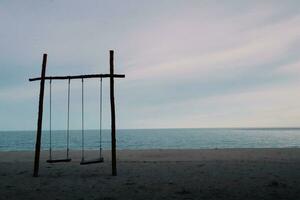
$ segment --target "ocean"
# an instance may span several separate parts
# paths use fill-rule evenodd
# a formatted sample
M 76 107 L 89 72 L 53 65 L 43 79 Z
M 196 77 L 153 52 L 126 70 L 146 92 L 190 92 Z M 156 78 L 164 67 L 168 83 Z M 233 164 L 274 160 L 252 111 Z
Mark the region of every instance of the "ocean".
M 281 148 L 300 147 L 300 128 L 258 128 L 212 129 L 198 128 L 200 129 L 131 129 L 117 130 L 117 149 L 204 149 L 227 148 Z M 36 131 L 0 131 L 0 151 L 13 151 L 34 150 L 35 141 L 36 135 Z M 99 149 L 99 130 L 86 130 L 84 140 L 85 149 Z M 62 150 L 66 148 L 66 131 L 58 131 L 52 131 L 52 149 Z M 77 150 L 81 149 L 82 145 L 82 136 L 80 130 L 72 130 L 70 133 L 70 149 Z M 110 149 L 110 130 L 102 130 L 102 149 Z M 49 149 L 49 131 L 43 131 L 42 138 L 42 149 Z

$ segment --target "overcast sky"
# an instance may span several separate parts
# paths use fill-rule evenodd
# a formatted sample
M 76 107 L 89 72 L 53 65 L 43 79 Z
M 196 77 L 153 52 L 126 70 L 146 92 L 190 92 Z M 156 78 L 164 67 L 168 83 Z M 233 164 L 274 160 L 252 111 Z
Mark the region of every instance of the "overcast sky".
M 109 71 L 109 49 L 115 50 L 115 72 L 126 74 L 126 79 L 116 80 L 116 91 L 117 128 L 222 127 L 281 127 L 300 126 L 300 1 L 265 1 L 259 0 L 255 1 L 171 0 L 130 0 L 90 1 L 44 0 L 28 1 L 0 0 L 0 130 L 31 130 L 36 128 L 39 86 L 38 82 L 28 82 L 28 78 L 40 76 L 42 53 L 48 53 L 47 75 L 64 75 L 98 73 L 105 73 Z M 66 125 L 67 82 L 60 81 L 53 84 L 53 129 L 64 129 Z M 99 119 L 99 80 L 86 81 L 86 128 L 97 128 Z M 80 90 L 80 81 L 72 81 L 71 100 L 71 129 L 80 129 Z M 104 123 L 107 128 L 110 122 L 108 81 L 105 81 Z M 49 99 L 48 82 L 45 97 L 44 128 L 48 129 Z

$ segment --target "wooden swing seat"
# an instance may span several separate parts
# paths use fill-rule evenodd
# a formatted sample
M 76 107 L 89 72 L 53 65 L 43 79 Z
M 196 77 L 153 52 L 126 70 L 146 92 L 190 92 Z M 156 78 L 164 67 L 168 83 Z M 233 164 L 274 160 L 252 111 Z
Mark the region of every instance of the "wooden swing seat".
M 85 165 L 99 163 L 105 162 L 104 161 L 103 157 L 100 157 L 100 158 L 88 160 L 82 160 L 80 163 L 80 165 Z
M 68 158 L 64 159 L 50 159 L 45 162 L 50 163 L 66 162 L 71 162 L 72 159 Z

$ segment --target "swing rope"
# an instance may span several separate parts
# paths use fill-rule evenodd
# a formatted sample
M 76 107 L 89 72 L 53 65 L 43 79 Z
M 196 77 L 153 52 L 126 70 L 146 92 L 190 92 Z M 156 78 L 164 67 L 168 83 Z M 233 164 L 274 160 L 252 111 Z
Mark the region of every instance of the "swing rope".
M 99 125 L 99 131 L 100 129 L 99 133 L 100 141 L 99 149 L 100 147 L 99 152 L 99 158 L 102 158 L 102 78 L 101 76 L 100 83 L 100 103 L 99 110 L 100 108 L 99 112 L 100 110 Z
M 82 77 L 82 162 L 84 162 L 84 80 Z
M 49 159 L 52 160 L 52 81 L 50 78 L 49 85 L 49 138 L 50 136 L 49 141 Z
M 69 159 L 69 130 L 70 114 L 70 79 L 68 79 L 68 99 L 67 114 L 67 159 Z

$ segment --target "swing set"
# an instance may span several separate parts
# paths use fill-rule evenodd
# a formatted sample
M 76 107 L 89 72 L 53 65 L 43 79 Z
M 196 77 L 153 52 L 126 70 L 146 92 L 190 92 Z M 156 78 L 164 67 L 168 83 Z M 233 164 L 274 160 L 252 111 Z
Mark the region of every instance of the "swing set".
M 71 79 L 81 79 L 81 136 L 82 141 L 81 148 L 81 160 L 80 164 L 84 165 L 104 162 L 102 154 L 102 101 L 103 84 L 102 82 L 103 78 L 110 78 L 110 94 L 111 116 L 111 146 L 112 168 L 112 175 L 115 176 L 117 175 L 116 161 L 116 131 L 115 114 L 114 91 L 114 78 L 125 78 L 125 74 L 114 74 L 114 51 L 110 49 L 110 74 L 92 74 L 86 75 L 64 76 L 46 76 L 47 53 L 43 55 L 43 61 L 42 66 L 41 77 L 35 78 L 30 78 L 29 81 L 40 81 L 39 109 L 38 114 L 37 132 L 35 149 L 34 170 L 33 176 L 38 177 L 40 154 L 41 144 L 42 124 L 43 110 L 44 94 L 45 80 L 49 80 L 49 160 L 48 158 L 47 163 L 70 162 L 71 160 L 69 153 L 70 135 L 70 97 Z M 100 78 L 99 87 L 99 157 L 95 159 L 90 160 L 86 160 L 85 157 L 84 134 L 85 136 L 84 121 L 84 79 L 89 79 L 92 78 Z M 68 84 L 67 91 L 68 89 L 67 100 L 67 121 L 66 136 L 67 140 L 66 151 L 66 158 L 54 159 L 52 153 L 52 80 L 68 80 Z

